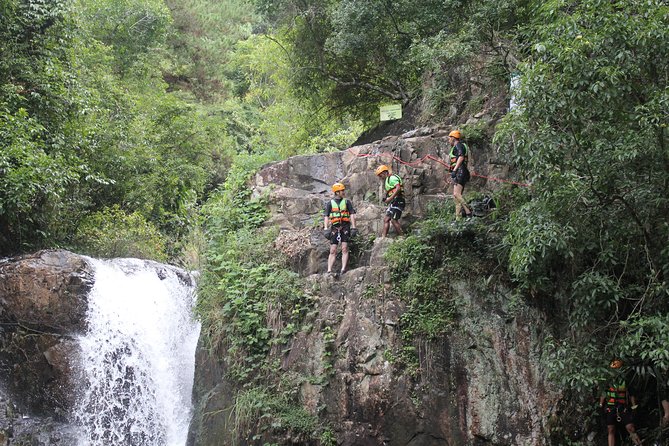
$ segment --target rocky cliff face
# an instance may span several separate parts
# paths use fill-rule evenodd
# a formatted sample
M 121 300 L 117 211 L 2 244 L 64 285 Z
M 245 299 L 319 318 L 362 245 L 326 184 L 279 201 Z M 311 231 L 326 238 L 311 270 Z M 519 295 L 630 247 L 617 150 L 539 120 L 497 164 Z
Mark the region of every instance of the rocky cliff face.
M 442 298 L 457 300 L 459 317 L 451 332 L 436 341 L 426 341 L 419 348 L 420 368 L 412 374 L 394 364 L 389 354 L 400 347 L 400 318 L 407 305 L 392 292 L 394 284 L 383 256 L 394 238 L 371 240 L 380 230 L 384 209 L 380 204 L 380 183 L 373 171 L 380 164 L 388 164 L 404 178 L 408 205 L 402 220 L 406 227 L 423 216 L 428 206 L 440 206 L 451 197 L 446 193 L 446 173 L 443 166 L 427 156 L 446 160 L 449 149 L 445 131 L 425 129 L 336 153 L 297 157 L 265 167 L 255 178 L 254 191 L 268 196 L 272 215 L 268 224 L 282 228 L 274 246 L 288 257 L 292 266 L 306 279 L 306 290 L 317 299 L 315 315 L 308 322 L 311 329 L 297 334 L 283 356 L 278 373 L 317 377 L 321 380 L 305 380 L 298 392 L 302 406 L 333 427 L 338 445 L 548 445 L 546 421 L 557 395 L 546 384 L 538 361 L 543 335 L 543 316 L 533 309 L 512 307 L 509 290 L 494 282 L 481 287 L 453 277 L 450 295 Z M 193 426 L 191 443 L 200 446 L 232 444 L 234 420 L 230 415 L 237 388 L 225 378 L 225 364 L 201 351 L 196 373 L 196 400 L 200 407 Z M 323 203 L 331 196 L 330 185 L 341 180 L 355 205 L 363 241 L 350 272 L 338 279 L 324 276 L 328 245 L 321 235 Z M 507 165 L 497 164 L 489 151 L 475 153 L 473 170 L 484 175 L 505 176 Z M 471 184 L 473 189 L 492 188 L 482 177 L 475 177 Z M 287 444 L 303 444 L 296 438 L 280 440 Z
M 93 283 L 93 270 L 83 257 L 64 251 L 42 251 L 35 254 L 0 261 L 0 368 L 2 379 L 0 394 L 0 445 L 28 444 L 45 445 L 67 442 L 70 434 L 63 421 L 67 411 L 72 405 L 78 379 L 72 366 L 78 352 L 77 344 L 72 338 L 85 330 L 86 296 Z

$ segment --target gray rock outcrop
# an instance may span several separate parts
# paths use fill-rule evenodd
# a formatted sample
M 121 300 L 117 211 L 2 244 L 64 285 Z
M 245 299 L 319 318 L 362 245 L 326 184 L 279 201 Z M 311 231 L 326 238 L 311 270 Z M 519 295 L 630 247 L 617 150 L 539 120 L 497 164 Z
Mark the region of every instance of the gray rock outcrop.
M 438 340 L 424 341 L 419 352 L 420 370 L 412 376 L 394 366 L 388 355 L 400 346 L 400 318 L 407 305 L 391 291 L 393 286 L 383 255 L 394 239 L 372 239 L 380 231 L 384 209 L 380 204 L 381 185 L 373 170 L 380 164 L 388 164 L 404 178 L 408 207 L 402 219 L 405 226 L 422 217 L 430 206 L 442 206 L 448 196 L 445 168 L 438 160 L 446 161 L 449 149 L 444 131 L 423 129 L 337 153 L 296 157 L 266 167 L 255 176 L 254 192 L 268 195 L 271 217 L 267 224 L 282 228 L 274 246 L 288 257 L 293 268 L 306 278 L 306 290 L 317 299 L 316 317 L 307 321 L 312 328 L 296 335 L 281 362 L 280 373 L 322 378 L 319 382 L 305 381 L 299 390 L 301 403 L 307 410 L 334 427 L 338 445 L 350 446 L 371 445 L 549 445 L 546 421 L 559 395 L 547 384 L 539 364 L 544 329 L 543 316 L 538 310 L 510 305 L 511 290 L 496 284 L 476 288 L 465 279 L 452 281 L 450 295 L 442 297 L 459 302 L 459 318 L 454 330 Z M 338 279 L 324 276 L 328 245 L 321 235 L 323 204 L 331 196 L 330 185 L 341 180 L 347 187 L 347 195 L 356 205 L 358 226 L 369 243 L 353 262 L 353 270 Z M 230 412 L 237 388 L 224 377 L 225 364 L 202 353 L 196 370 L 196 396 L 200 414 L 208 414 L 194 425 L 198 446 L 210 446 L 233 443 Z M 488 184 L 484 176 L 507 174 L 508 166 L 495 164 L 490 150 L 477 154 L 472 170 L 483 175 L 474 177 L 471 186 L 475 189 L 498 187 L 496 182 Z M 323 335 L 332 332 L 334 340 Z

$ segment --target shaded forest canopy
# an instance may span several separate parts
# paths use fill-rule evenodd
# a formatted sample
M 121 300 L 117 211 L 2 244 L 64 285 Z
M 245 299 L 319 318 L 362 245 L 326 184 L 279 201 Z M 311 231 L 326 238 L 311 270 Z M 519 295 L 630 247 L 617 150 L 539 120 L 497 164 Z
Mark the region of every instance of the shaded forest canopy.
M 508 99 L 509 77 L 519 75 L 518 107 L 490 128 L 469 128 L 469 137 L 490 141 L 533 187 L 525 192 L 512 192 L 514 206 L 497 221 L 499 257 L 519 297 L 551 310 L 559 321 L 551 349 L 545 353 L 549 370 L 558 386 L 585 392 L 601 383 L 611 356 L 625 356 L 639 377 L 666 381 L 669 368 L 669 137 L 669 6 L 663 1 L 535 0 L 327 0 L 197 0 L 185 3 L 172 0 L 0 0 L 0 256 L 60 246 L 96 256 L 137 256 L 217 270 L 225 260 L 214 251 L 225 245 L 240 253 L 265 235 L 254 232 L 267 216 L 262 203 L 253 200 L 243 184 L 261 164 L 298 154 L 341 150 L 377 124 L 378 105 L 398 101 L 413 110 L 411 118 L 418 125 L 462 125 L 468 116 Z M 214 275 L 205 280 L 204 326 L 215 326 L 207 311 L 225 305 L 227 298 L 215 281 L 231 279 Z

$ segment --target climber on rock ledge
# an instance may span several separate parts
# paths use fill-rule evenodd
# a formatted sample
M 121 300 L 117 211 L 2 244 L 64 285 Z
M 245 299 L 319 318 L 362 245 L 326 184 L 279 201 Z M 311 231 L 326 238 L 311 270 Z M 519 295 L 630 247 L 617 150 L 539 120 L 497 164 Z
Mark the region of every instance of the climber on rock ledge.
M 382 238 L 387 236 L 391 222 L 398 236 L 404 235 L 399 221 L 405 206 L 405 201 L 403 191 L 403 185 L 401 177 L 396 174 L 391 174 L 389 167 L 385 165 L 381 165 L 376 169 L 375 173 L 384 183 L 385 196 L 383 202 L 388 205 L 385 214 L 383 228 L 381 234 Z
M 324 236 L 330 240 L 330 247 L 327 273 L 337 278 L 340 274 L 344 274 L 347 270 L 347 265 L 349 256 L 348 243 L 350 238 L 354 237 L 357 233 L 355 218 L 355 210 L 352 202 L 344 197 L 345 193 L 345 187 L 342 183 L 338 182 L 331 187 L 335 197 L 326 203 L 324 216 Z M 336 259 L 337 251 L 337 247 L 341 242 L 342 261 L 341 272 L 337 273 L 332 271 Z

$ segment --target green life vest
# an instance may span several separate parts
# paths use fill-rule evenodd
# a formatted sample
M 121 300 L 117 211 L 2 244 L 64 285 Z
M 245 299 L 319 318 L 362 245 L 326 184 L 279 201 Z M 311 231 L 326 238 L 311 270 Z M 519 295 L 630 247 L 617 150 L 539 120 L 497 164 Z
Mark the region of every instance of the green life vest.
M 392 174 L 385 179 L 384 187 L 386 192 L 387 197 L 391 196 L 398 183 L 400 186 L 400 190 L 397 196 L 401 196 L 403 193 L 403 185 L 402 180 L 397 174 Z M 394 178 L 393 182 L 390 180 Z
M 457 158 L 454 154 L 454 150 L 456 146 L 454 144 L 454 147 L 453 145 L 449 154 L 450 160 L 450 168 L 452 171 L 457 163 L 458 156 Z M 464 158 L 463 162 L 461 166 L 467 167 L 468 161 L 468 153 L 469 151 L 467 145 L 463 143 L 461 143 L 464 149 L 464 155 L 463 153 Z
M 331 201 L 331 211 L 329 217 L 332 225 L 350 222 L 350 213 L 347 209 L 346 199 L 342 199 L 338 204 L 333 198 Z
M 605 393 L 606 397 L 606 404 L 609 406 L 627 405 L 627 387 L 624 381 L 618 384 L 613 384 L 608 387 Z

